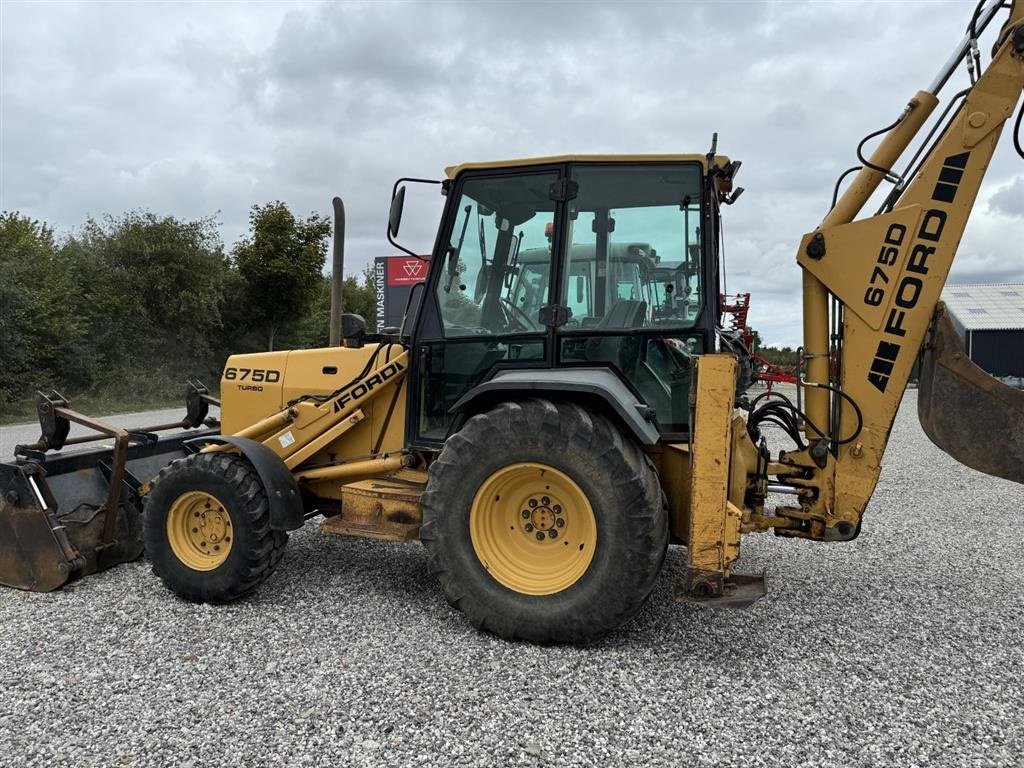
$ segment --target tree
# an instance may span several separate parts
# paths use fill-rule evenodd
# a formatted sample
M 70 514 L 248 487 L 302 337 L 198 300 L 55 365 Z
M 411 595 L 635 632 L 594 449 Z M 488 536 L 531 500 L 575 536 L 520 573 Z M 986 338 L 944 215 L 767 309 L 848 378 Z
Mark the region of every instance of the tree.
M 367 322 L 369 329 L 373 329 L 375 325 L 376 286 L 374 269 L 372 265 L 364 268 L 361 281 L 352 275 L 343 281 L 343 303 L 345 312 L 357 314 L 363 317 Z
M 0 216 L 0 357 L 0 404 L 24 401 L 34 389 L 58 385 L 64 356 L 77 346 L 83 335 L 82 322 L 75 311 L 77 286 L 63 263 L 50 227 L 15 212 L 3 212 Z
M 292 348 L 315 348 L 326 347 L 329 343 L 330 295 L 330 277 L 322 276 L 318 284 L 316 296 L 311 304 L 310 311 L 294 325 L 294 332 L 279 335 L 278 341 L 284 341 Z M 368 331 L 373 329 L 375 294 L 372 268 L 368 268 L 363 272 L 361 280 L 355 276 L 347 276 L 342 283 L 342 298 L 344 312 L 357 314 L 366 319 Z
M 767 361 L 775 365 L 785 368 L 790 368 L 795 367 L 799 358 L 797 351 L 787 346 L 779 347 L 766 346 L 759 349 L 758 354 Z
M 323 287 L 322 273 L 331 229 L 329 221 L 315 212 L 303 221 L 297 220 L 284 203 L 278 201 L 261 206 L 253 205 L 249 216 L 251 232 L 236 245 L 231 255 L 244 284 L 245 310 L 249 324 L 261 328 L 269 350 L 273 350 L 276 336 L 284 325 L 300 321 L 309 315 Z
M 213 372 L 216 334 L 222 324 L 221 311 L 229 266 L 213 218 L 185 221 L 138 210 L 121 215 L 91 219 L 63 245 L 61 252 L 79 290 L 79 313 L 86 325 L 86 357 L 82 362 L 82 386 L 102 388 L 113 395 L 154 382 L 177 391 L 186 376 Z

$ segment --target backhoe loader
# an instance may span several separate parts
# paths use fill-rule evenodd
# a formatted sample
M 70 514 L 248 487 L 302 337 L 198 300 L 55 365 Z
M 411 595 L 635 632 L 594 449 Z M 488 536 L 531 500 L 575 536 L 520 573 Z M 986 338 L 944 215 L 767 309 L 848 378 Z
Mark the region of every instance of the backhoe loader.
M 401 541 L 419 538 L 447 599 L 477 626 L 501 636 L 543 642 L 584 642 L 618 627 L 638 610 L 653 588 L 670 542 L 687 546 L 678 599 L 704 604 L 747 605 L 765 594 L 764 577 L 735 570 L 743 535 L 759 532 L 832 543 L 857 538 L 911 368 L 921 354 L 920 417 L 928 436 L 960 461 L 983 472 L 1024 483 L 1024 394 L 994 381 L 968 361 L 939 300 L 941 291 L 990 159 L 1024 86 L 1024 2 L 978 4 L 965 36 L 930 87 L 916 93 L 867 158 L 858 147 L 860 164 L 818 228 L 803 237 L 796 252 L 803 279 L 803 361 L 799 405 L 779 393 L 746 396 L 736 353 L 720 342 L 720 213 L 742 191 L 733 184 L 740 164 L 716 152 L 636 156 L 563 156 L 454 166 L 440 182 L 401 178 L 395 185 L 388 224 L 388 241 L 413 256 L 398 240 L 407 183 L 434 183 L 446 200 L 426 279 L 413 290 L 403 327 L 367 332 L 361 317 L 342 316 L 344 346 L 232 356 L 222 371 L 219 426 L 207 423 L 209 395 L 194 385 L 188 426 L 200 431 L 157 440 L 148 429 L 116 433 L 116 449 L 54 458 L 45 453 L 66 444 L 68 422 L 80 418 L 56 392 L 39 399 L 43 437 L 0 472 L 0 581 L 27 589 L 51 589 L 80 574 L 138 555 L 138 524 L 155 574 L 187 600 L 220 603 L 247 595 L 273 573 L 291 531 L 320 515 L 326 532 Z M 687 294 L 650 306 L 651 264 L 686 265 L 674 279 Z M 964 60 L 973 78 L 924 132 L 942 87 Z M 977 38 L 1006 10 L 988 65 L 982 68 Z M 106 521 L 76 543 L 67 535 L 76 517 Z M 875 214 L 855 218 L 884 181 L 892 185 Z M 773 454 L 763 433 L 777 428 L 793 447 Z M 895 165 L 919 133 L 920 147 L 900 172 Z

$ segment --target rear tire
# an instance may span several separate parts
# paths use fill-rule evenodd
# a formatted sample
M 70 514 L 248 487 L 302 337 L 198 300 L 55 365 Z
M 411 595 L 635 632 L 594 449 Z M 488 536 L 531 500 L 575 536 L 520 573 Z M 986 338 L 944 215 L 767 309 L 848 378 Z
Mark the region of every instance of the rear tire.
M 460 431 L 449 438 L 438 458 L 430 465 L 428 485 L 422 499 L 423 524 L 419 535 L 428 553 L 429 569 L 438 577 L 449 603 L 463 612 L 475 626 L 508 639 L 522 639 L 538 642 L 588 642 L 618 627 L 637 613 L 654 587 L 668 543 L 667 506 L 654 467 L 637 445 L 606 418 L 570 403 L 533 399 L 521 402 L 506 402 L 470 419 Z
M 271 528 L 269 510 L 264 488 L 254 467 L 241 456 L 219 452 L 193 455 L 174 462 L 159 473 L 147 497 L 144 522 L 145 547 L 155 573 L 167 587 L 186 600 L 202 603 L 222 603 L 234 600 L 253 590 L 272 574 L 283 555 L 288 534 Z

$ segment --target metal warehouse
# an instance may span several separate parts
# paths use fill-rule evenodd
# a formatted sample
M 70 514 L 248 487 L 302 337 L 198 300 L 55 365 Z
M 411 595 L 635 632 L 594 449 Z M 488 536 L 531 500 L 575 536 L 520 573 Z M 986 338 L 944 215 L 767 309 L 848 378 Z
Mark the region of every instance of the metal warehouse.
M 1024 381 L 1024 282 L 1023 283 L 947 285 L 941 297 L 948 308 L 954 324 L 962 337 L 971 360 L 993 376 L 1010 380 L 1020 386 Z

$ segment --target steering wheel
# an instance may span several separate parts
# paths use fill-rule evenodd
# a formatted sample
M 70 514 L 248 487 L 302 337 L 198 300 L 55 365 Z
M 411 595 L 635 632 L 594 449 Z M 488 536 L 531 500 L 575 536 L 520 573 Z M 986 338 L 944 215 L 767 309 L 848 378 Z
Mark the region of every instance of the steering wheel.
M 509 320 L 514 322 L 523 330 L 536 330 L 538 326 L 526 312 L 512 301 L 506 297 L 502 297 L 501 302 L 502 306 L 508 309 Z

